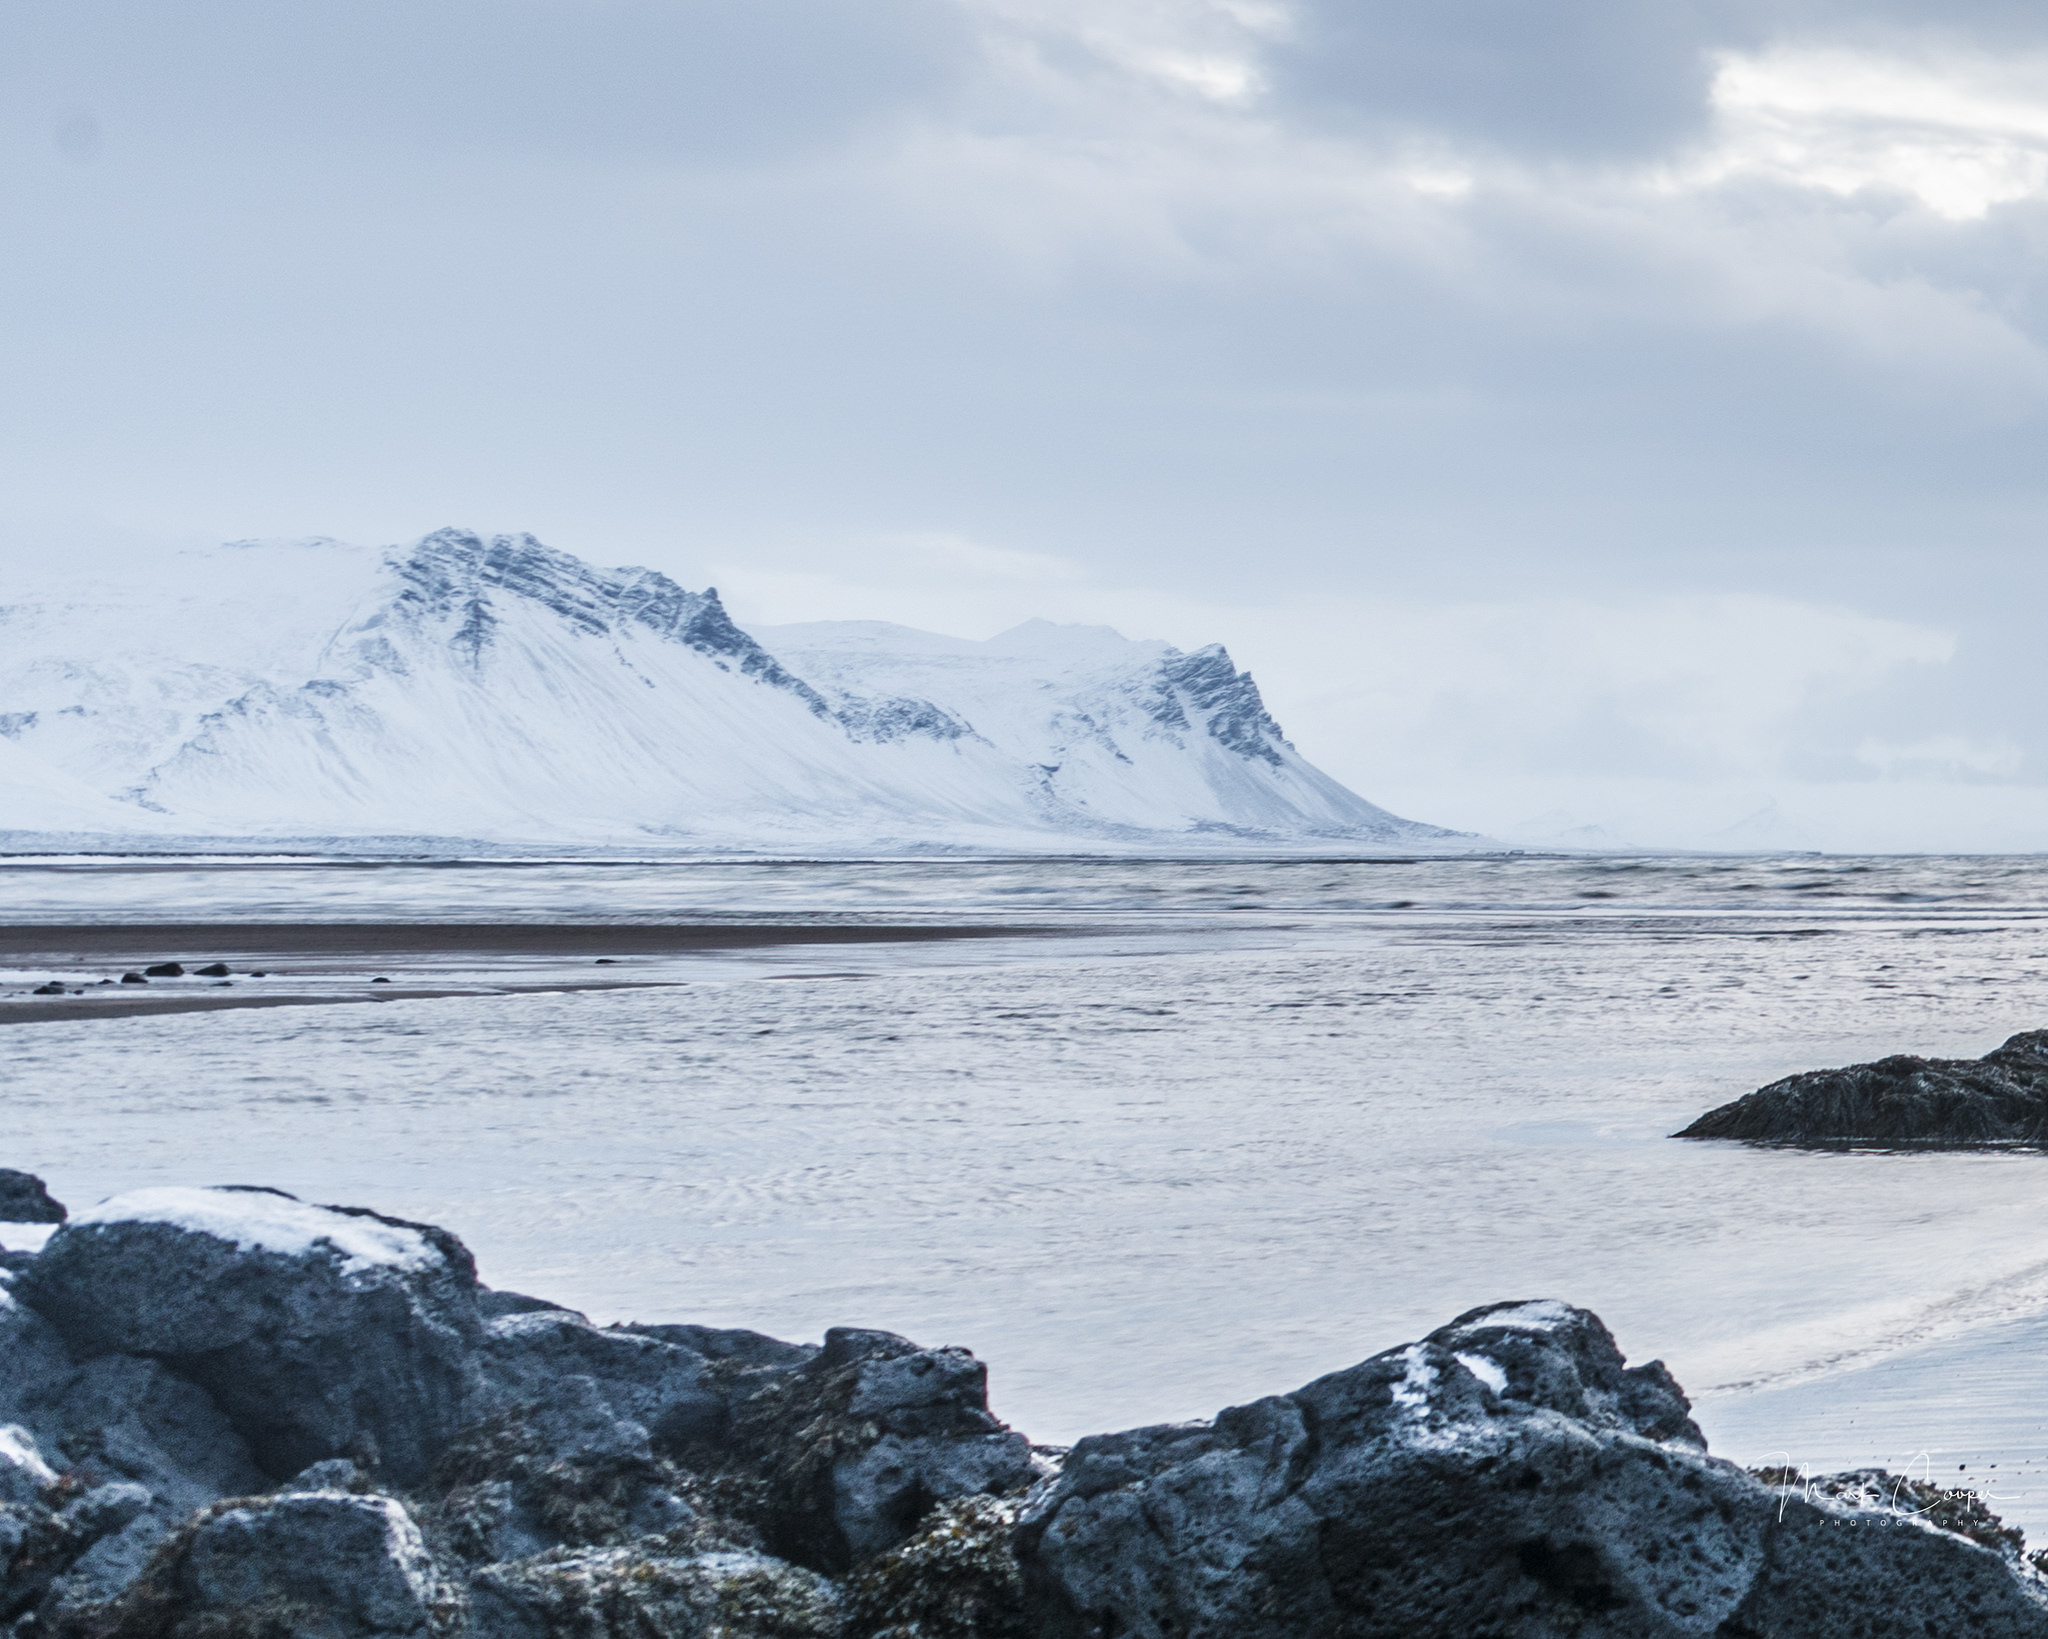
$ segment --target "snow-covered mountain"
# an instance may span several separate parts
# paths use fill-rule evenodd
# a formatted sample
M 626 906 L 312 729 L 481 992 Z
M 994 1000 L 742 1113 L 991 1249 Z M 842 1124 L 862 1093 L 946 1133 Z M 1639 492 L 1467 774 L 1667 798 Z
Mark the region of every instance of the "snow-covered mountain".
M 711 591 L 695 594 L 650 569 L 599 569 L 532 539 L 442 530 L 405 549 L 364 549 L 326 540 L 245 542 L 136 563 L 117 576 L 54 563 L 14 578 L 0 600 L 0 832 L 281 839 L 388 837 L 755 848 L 1048 847 L 1330 841 L 1410 846 L 1450 834 L 1390 816 L 1304 762 L 1220 645 L 1189 653 L 1107 631 L 1034 622 L 982 644 L 861 621 L 742 632 Z

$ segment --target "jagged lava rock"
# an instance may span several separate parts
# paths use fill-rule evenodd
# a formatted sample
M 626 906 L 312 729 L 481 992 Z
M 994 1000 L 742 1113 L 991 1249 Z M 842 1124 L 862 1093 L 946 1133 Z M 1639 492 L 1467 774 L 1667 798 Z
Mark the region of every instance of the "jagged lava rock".
M 444 1231 L 355 1209 L 313 1206 L 278 1192 L 231 1189 L 151 1189 L 120 1197 L 71 1218 L 17 1282 L 16 1295 L 46 1316 L 76 1354 L 154 1356 L 211 1393 L 266 1473 L 282 1478 L 326 1457 L 351 1456 L 373 1462 L 400 1485 L 423 1474 L 457 1427 L 477 1386 L 476 1354 L 484 1333 L 476 1308 L 474 1264 L 460 1242 Z
M 194 1509 L 226 1496 L 259 1489 L 264 1482 L 240 1436 L 205 1392 L 154 1359 L 105 1354 L 76 1364 L 53 1325 L 0 1287 L 0 1418 L 17 1419 L 45 1459 L 87 1493 L 68 1507 L 55 1535 L 45 1532 L 33 1578 L 0 1581 L 17 1602 L 56 1580 L 61 1591 L 86 1598 L 102 1598 L 130 1582 L 157 1542 Z M 109 1497 L 121 1499 L 117 1509 L 105 1506 Z
M 1477 1309 L 1426 1338 L 1280 1396 L 1225 1410 L 1212 1423 L 1145 1428 L 1080 1441 L 1058 1480 L 1026 1508 L 1017 1541 L 1036 1633 L 1065 1639 L 1472 1639 L 1476 1634 L 1644 1639 L 1694 1635 L 1973 1633 L 2048 1636 L 2048 1592 L 2015 1558 L 1902 1515 L 1784 1493 L 1705 1453 L 1680 1390 L 1659 1364 L 1629 1369 L 1595 1315 L 1547 1301 Z
M 41 1399 L 68 1378 L 73 1368 L 72 1355 L 48 1320 L 16 1299 L 14 1292 L 19 1275 L 0 1268 L 0 1421 L 21 1421 L 29 1404 Z
M 405 1506 L 392 1497 L 318 1492 L 238 1499 L 206 1511 L 161 1546 L 139 1578 L 115 1599 L 103 1604 L 55 1604 L 38 1612 L 36 1631 L 61 1639 L 218 1639 L 227 1635 L 271 1635 L 278 1639 L 366 1639 L 446 1631 L 454 1600 Z
M 556 1308 L 534 1308 L 497 1316 L 485 1323 L 483 1363 L 485 1386 L 480 1404 L 493 1410 L 544 1399 L 564 1377 L 579 1376 L 593 1380 L 619 1416 L 637 1421 L 665 1447 L 722 1439 L 728 1418 L 725 1393 L 710 1379 L 709 1362 L 697 1351 L 644 1334 L 593 1326 L 580 1314 Z
M 33 1174 L 0 1167 L 0 1223 L 43 1224 L 60 1224 L 66 1219 L 66 1207 L 50 1196 L 43 1180 Z
M 680 1323 L 656 1324 L 628 1323 L 612 1330 L 651 1338 L 691 1350 L 714 1362 L 726 1362 L 744 1369 L 799 1367 L 819 1355 L 819 1346 L 783 1341 L 745 1328 L 722 1328 Z
M 905 1541 L 937 1502 L 977 1493 L 1004 1494 L 1024 1489 L 1038 1477 L 1027 1438 L 1009 1430 L 987 1410 L 986 1367 L 964 1348 L 925 1349 L 893 1333 L 834 1327 L 819 1352 L 793 1370 L 771 1373 L 733 1407 L 732 1449 L 765 1472 L 776 1507 L 768 1531 L 770 1548 L 818 1570 L 837 1572 Z
M 39 1448 L 32 1432 L 18 1425 L 0 1426 L 0 1623 L 11 1621 L 46 1594 L 62 1573 L 105 1547 L 103 1539 L 117 1537 L 150 1506 L 151 1494 L 143 1487 L 125 1481 L 79 1490 L 76 1476 L 60 1476 Z
M 282 1600 L 332 1614 L 332 1627 L 342 1633 L 397 1634 L 415 1632 L 428 1626 L 438 1590 L 435 1568 L 417 1529 L 403 1507 L 390 1497 L 318 1493 L 284 1495 L 218 1512 L 195 1533 L 181 1567 L 180 1584 L 199 1610 L 234 1610 L 266 1600 Z
M 2048 1030 L 2017 1034 L 1978 1060 L 1944 1060 L 1897 1054 L 1874 1062 L 1794 1074 L 1708 1112 L 1674 1136 L 1698 1139 L 1721 1138 L 1771 1144 L 1833 1148 L 1859 1144 L 1964 1148 L 2048 1145 Z
M 107 1354 L 86 1360 L 28 1403 L 27 1414 L 46 1433 L 67 1467 L 93 1480 L 120 1478 L 139 1482 L 151 1491 L 159 1521 L 166 1525 L 219 1498 L 261 1490 L 266 1482 L 238 1431 L 207 1393 L 157 1360 Z

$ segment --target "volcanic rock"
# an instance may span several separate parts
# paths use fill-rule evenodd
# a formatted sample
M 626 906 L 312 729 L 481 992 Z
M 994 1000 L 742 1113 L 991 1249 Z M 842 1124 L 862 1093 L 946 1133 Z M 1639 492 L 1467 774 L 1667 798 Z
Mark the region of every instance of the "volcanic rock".
M 1867 1146 L 1974 1148 L 2048 1146 L 2048 1030 L 2019 1033 L 1978 1060 L 1947 1060 L 1898 1055 L 1865 1064 L 1794 1074 L 1709 1112 L 1675 1135 L 1682 1138 L 1728 1138 L 1766 1144 L 1824 1148 Z
M 354 1456 L 401 1484 L 422 1475 L 459 1425 L 477 1384 L 482 1325 L 476 1311 L 474 1264 L 461 1244 L 444 1231 L 356 1209 L 317 1207 L 271 1191 L 155 1189 L 120 1197 L 68 1220 L 18 1282 L 17 1295 L 50 1319 L 76 1354 L 153 1356 L 210 1392 L 265 1471 L 281 1478 L 327 1457 Z
M 1760 1636 L 1977 1634 L 2048 1639 L 2048 1584 L 1979 1496 L 1865 1470 L 1824 1479 L 1745 1471 L 1708 1455 L 1681 1388 L 1659 1363 L 1630 1367 L 1596 1316 L 1556 1301 L 1490 1305 L 1406 1347 L 1205 1421 L 1083 1439 L 1059 1469 L 991 1415 L 980 1361 L 883 1332 L 836 1328 L 821 1348 L 693 1325 L 603 1327 L 543 1300 L 480 1292 L 462 1244 L 438 1229 L 262 1191 L 178 1189 L 125 1197 L 72 1218 L 0 1293 L 0 1625 L 32 1639 L 1248 1639 L 1756 1639 Z
M 65 1206 L 51 1197 L 42 1179 L 30 1173 L 0 1167 L 0 1223 L 61 1224 L 67 1216 Z
M 53 1602 L 40 1613 L 37 1629 L 65 1639 L 210 1639 L 230 1635 L 273 1635 L 280 1639 L 363 1639 L 424 1633 L 444 1623 L 452 1602 L 413 1520 L 395 1498 L 323 1492 L 240 1499 L 208 1509 L 159 1548 L 141 1574 L 118 1598 L 102 1604 Z
M 836 1572 L 905 1541 L 938 1502 L 976 1494 L 1005 1494 L 1022 1490 L 1039 1477 L 1027 1439 L 998 1421 L 987 1409 L 986 1367 L 963 1348 L 925 1349 L 893 1333 L 834 1327 L 821 1351 L 794 1370 L 767 1373 L 733 1409 L 732 1447 L 762 1470 L 771 1496 L 768 1546 L 805 1565 Z
M 498 1316 L 486 1323 L 482 1364 L 490 1407 L 545 1400 L 557 1383 L 570 1376 L 591 1379 L 617 1416 L 643 1424 L 642 1439 L 652 1432 L 666 1446 L 721 1439 L 727 1423 L 726 1395 L 710 1380 L 709 1364 L 702 1353 L 646 1335 L 595 1327 L 579 1314 L 556 1308 L 537 1308 Z
M 1606 1330 L 1590 1312 L 1547 1301 L 1476 1309 L 1426 1338 L 1280 1396 L 1223 1411 L 1212 1423 L 1147 1428 L 1080 1441 L 1058 1480 L 1026 1508 L 1018 1539 L 1034 1633 L 1069 1639 L 1465 1639 L 1480 1634 L 1604 1636 L 1906 1634 L 1954 1632 L 1961 1611 L 1977 1634 L 2048 1635 L 2048 1590 L 2014 1558 L 1906 1515 L 1776 1490 L 1705 1453 L 1677 1387 L 1659 1365 L 1628 1369 Z

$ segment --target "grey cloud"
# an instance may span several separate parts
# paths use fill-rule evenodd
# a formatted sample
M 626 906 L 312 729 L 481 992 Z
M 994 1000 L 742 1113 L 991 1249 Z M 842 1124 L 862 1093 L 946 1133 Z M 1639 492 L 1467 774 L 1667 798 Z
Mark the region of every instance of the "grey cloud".
M 35 0 L 9 9 L 17 85 L 27 79 L 41 95 L 96 110 L 133 140 L 309 150 L 463 149 L 504 155 L 759 159 L 838 139 L 864 120 L 940 95 L 957 78 L 971 45 L 962 14 L 945 0 L 306 0 L 284 5 L 271 0 Z
M 1526 153 L 1579 157 L 1659 149 L 1700 129 L 1708 80 L 1706 7 L 1665 0 L 1585 0 L 1565 4 L 1532 4 L 1525 0 L 1309 0 L 1297 9 L 1291 37 L 1274 50 L 1268 65 L 1277 102 L 1301 115 L 1385 130 L 1419 127 Z
M 1273 58 L 1261 129 L 1440 133 L 1537 162 L 1455 205 L 1297 188 L 1293 150 L 1235 149 L 1228 110 L 1174 161 L 1202 185 L 1157 191 L 1144 167 L 1186 135 L 1100 83 L 1029 106 L 1033 86 L 990 89 L 969 11 L 935 0 L 326 0 L 32 1 L 9 10 L 5 95 L 33 115 L 0 129 L 0 206 L 12 228 L 0 275 L 0 482 L 16 503 L 232 535 L 315 532 L 393 540 L 454 517 L 537 531 L 567 548 L 672 568 L 890 531 L 931 529 L 1080 560 L 1107 580 L 1257 601 L 1329 589 L 1465 598 L 1745 589 L 1963 627 L 1957 661 L 1807 714 L 1801 766 L 1861 776 L 1859 737 L 2009 736 L 2048 766 L 2028 612 L 2048 593 L 2037 545 L 2048 522 L 2045 208 L 2024 202 L 1957 225 L 1906 204 L 1750 183 L 1684 201 L 1579 186 L 1595 160 L 1658 151 L 1700 129 L 1710 51 L 1800 32 L 1936 27 L 1908 7 L 1314 2 Z M 1666 755 L 1595 709 L 1578 730 L 1525 753 L 1554 766 L 1656 767 Z M 2048 25 L 1987 5 L 1938 20 L 2009 45 Z M 853 137 L 905 110 L 921 120 L 915 151 Z M 57 137 L 82 112 L 104 136 L 91 165 Z
M 1573 0 L 1549 5 L 1523 0 L 1298 0 L 1290 31 L 1265 60 L 1276 111 L 1306 123 L 1378 135 L 1425 133 L 1534 160 L 1630 160 L 1665 152 L 1704 133 L 1714 55 L 1788 40 L 1922 39 L 2000 49 L 2048 47 L 2048 12 L 2019 0 L 1966 0 L 1936 8 L 1915 0 Z

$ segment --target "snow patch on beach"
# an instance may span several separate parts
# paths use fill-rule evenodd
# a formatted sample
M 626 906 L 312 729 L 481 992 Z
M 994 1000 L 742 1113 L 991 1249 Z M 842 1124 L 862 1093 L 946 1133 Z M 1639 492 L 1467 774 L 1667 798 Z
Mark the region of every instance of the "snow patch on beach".
M 345 1273 L 358 1274 L 378 1269 L 425 1270 L 440 1264 L 441 1255 L 420 1232 L 370 1218 L 351 1216 L 269 1192 L 159 1186 L 123 1194 L 74 1215 L 66 1227 L 138 1222 L 163 1223 L 232 1243 L 239 1249 L 293 1256 L 310 1254 L 324 1245 L 341 1254 Z

